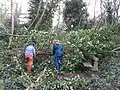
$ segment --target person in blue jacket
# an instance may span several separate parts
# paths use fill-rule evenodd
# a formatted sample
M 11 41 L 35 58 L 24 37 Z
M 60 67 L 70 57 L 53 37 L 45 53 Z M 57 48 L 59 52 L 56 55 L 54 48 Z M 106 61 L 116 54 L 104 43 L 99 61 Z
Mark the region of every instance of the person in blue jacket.
M 59 72 L 62 65 L 63 51 L 63 47 L 61 43 L 60 44 L 59 40 L 54 40 L 53 43 L 53 49 L 54 61 L 57 72 Z

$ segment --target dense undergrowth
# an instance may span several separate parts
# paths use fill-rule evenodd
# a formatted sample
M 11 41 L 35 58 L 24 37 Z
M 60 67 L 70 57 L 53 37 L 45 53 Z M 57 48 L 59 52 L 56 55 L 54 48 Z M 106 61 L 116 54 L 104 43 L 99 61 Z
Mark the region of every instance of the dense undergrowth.
M 18 51 L 22 51 L 18 49 L 22 48 L 23 49 L 28 42 L 32 40 L 35 40 L 37 44 L 36 47 L 37 47 L 37 51 L 44 52 L 48 53 L 47 52 L 52 50 L 52 46 L 49 42 L 54 39 L 59 39 L 63 45 L 65 53 L 64 54 L 63 65 L 61 70 L 65 73 L 74 73 L 83 69 L 83 62 L 90 62 L 93 56 L 99 57 L 100 61 L 100 66 L 105 64 L 108 60 L 104 59 L 105 57 L 109 57 L 113 55 L 113 52 L 110 51 L 115 48 L 117 43 L 118 45 L 119 43 L 118 38 L 119 38 L 118 34 L 113 31 L 113 28 L 104 28 L 102 29 L 96 29 L 83 30 L 73 31 L 68 33 L 66 32 L 62 32 L 60 33 L 52 31 L 45 32 L 41 31 L 35 31 L 17 30 L 16 29 L 15 34 L 19 35 L 23 35 L 18 37 L 14 36 L 13 38 L 13 42 L 11 46 L 11 50 L 7 49 L 6 50 L 8 42 L 7 43 L 4 39 L 0 41 L 1 45 L 0 50 L 1 48 L 0 61 L 1 62 L 0 69 L 0 86 L 4 86 L 4 90 L 23 90 L 27 88 L 33 84 L 32 89 L 35 90 L 89 90 L 91 87 L 91 90 L 96 90 L 93 85 L 95 84 L 90 82 L 83 78 L 78 78 L 60 79 L 53 77 L 48 77 L 55 74 L 55 69 L 53 61 L 53 57 L 48 55 L 39 55 L 38 57 L 38 61 L 34 63 L 33 72 L 30 74 L 26 73 L 25 63 L 24 56 L 19 54 Z M 109 77 L 107 77 L 108 73 L 106 77 L 109 82 Z M 15 49 L 17 49 L 13 52 L 12 50 Z M 104 67 L 102 71 L 105 71 Z M 99 85 L 101 84 L 96 84 Z M 105 90 L 107 89 L 102 89 Z

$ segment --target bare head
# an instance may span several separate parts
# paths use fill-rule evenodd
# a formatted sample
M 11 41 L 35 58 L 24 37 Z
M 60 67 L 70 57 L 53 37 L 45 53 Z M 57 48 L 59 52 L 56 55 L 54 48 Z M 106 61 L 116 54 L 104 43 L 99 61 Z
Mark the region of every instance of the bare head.
M 59 43 L 59 40 L 54 40 L 53 39 L 52 44 Z

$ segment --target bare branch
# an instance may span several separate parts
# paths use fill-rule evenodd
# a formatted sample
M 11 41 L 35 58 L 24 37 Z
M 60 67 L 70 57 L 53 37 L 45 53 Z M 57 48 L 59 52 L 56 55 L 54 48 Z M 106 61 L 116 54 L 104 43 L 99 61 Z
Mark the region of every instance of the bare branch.
M 48 2 L 46 3 L 46 7 L 45 7 L 43 12 L 39 20 L 34 28 L 34 30 L 38 27 L 41 22 L 45 12 L 46 11 Z
M 29 30 L 38 17 L 39 16 L 39 12 L 41 8 L 40 3 L 41 5 L 40 1 L 39 4 L 37 14 L 35 18 L 28 28 L 28 30 Z

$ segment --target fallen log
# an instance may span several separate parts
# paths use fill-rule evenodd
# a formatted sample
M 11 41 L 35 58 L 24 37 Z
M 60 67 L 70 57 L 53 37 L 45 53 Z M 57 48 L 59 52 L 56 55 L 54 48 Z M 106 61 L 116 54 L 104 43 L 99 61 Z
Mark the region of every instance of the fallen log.
M 10 50 L 6 53 L 8 53 L 8 55 L 24 55 L 24 51 L 22 50 L 17 50 L 19 51 L 15 50 L 12 50 L 14 51 Z M 47 55 L 52 56 L 52 54 L 53 56 L 52 51 L 46 51 L 44 52 L 38 51 L 37 50 L 36 55 Z M 66 50 L 65 52 L 64 50 L 64 54 L 67 54 Z

